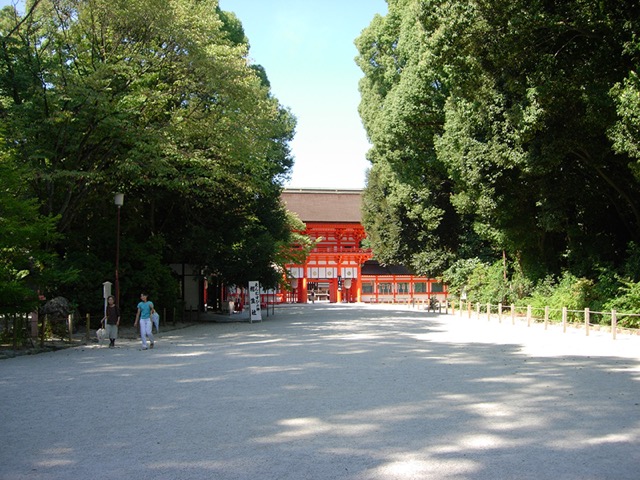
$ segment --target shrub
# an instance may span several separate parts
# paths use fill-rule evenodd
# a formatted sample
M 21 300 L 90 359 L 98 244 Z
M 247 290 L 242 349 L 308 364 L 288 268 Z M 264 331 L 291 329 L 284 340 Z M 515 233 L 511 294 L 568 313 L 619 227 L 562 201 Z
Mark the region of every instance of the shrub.
M 594 281 L 584 278 L 578 278 L 570 273 L 565 272 L 562 277 L 558 280 L 552 277 L 547 277 L 537 284 L 530 296 L 523 299 L 519 304 L 526 305 L 530 305 L 535 309 L 542 309 L 546 306 L 550 307 L 550 320 L 561 320 L 561 312 L 563 307 L 567 307 L 568 311 L 580 311 L 589 306 L 590 299 L 592 298 L 594 289 Z M 569 320 L 577 320 L 579 315 L 574 312 L 569 312 Z
M 607 302 L 604 306 L 607 310 L 616 310 L 617 312 L 632 313 L 640 313 L 640 282 L 622 281 L 622 285 L 619 290 L 619 295 Z M 640 318 L 622 315 L 618 317 L 619 325 L 631 328 L 640 328 Z

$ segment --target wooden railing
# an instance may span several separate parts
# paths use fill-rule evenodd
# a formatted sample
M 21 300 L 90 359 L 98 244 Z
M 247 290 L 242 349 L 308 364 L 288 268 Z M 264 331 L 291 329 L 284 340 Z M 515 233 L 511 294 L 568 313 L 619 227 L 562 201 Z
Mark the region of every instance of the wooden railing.
M 634 334 L 640 334 L 640 330 L 636 328 L 620 327 L 617 319 L 624 317 L 640 317 L 640 314 L 632 313 L 620 313 L 614 310 L 604 312 L 593 311 L 588 308 L 581 310 L 572 310 L 565 307 L 560 308 L 540 307 L 507 305 L 486 303 L 488 304 L 465 302 L 460 300 L 457 314 L 461 316 L 474 317 L 480 319 L 484 318 L 488 321 L 495 319 L 500 323 L 508 321 L 515 325 L 516 319 L 523 321 L 529 326 L 533 323 L 543 323 L 546 331 L 551 323 L 562 325 L 562 330 L 565 334 L 569 326 L 583 328 L 587 337 L 592 328 L 611 328 L 612 339 L 616 339 L 616 335 L 622 331 Z M 596 315 L 604 319 L 610 318 L 610 324 L 596 324 L 591 321 Z

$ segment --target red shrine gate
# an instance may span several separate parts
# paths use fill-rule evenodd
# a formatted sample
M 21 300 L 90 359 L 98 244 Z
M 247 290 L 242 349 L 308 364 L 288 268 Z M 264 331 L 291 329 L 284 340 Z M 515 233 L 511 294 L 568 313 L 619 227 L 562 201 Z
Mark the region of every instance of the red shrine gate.
M 361 243 L 365 236 L 363 227 L 357 224 L 308 222 L 303 233 L 319 241 L 304 265 L 291 265 L 288 269 L 295 281 L 292 286 L 295 290 L 298 303 L 303 303 L 307 301 L 324 300 L 331 302 L 361 302 L 362 284 L 362 278 L 360 274 L 360 268 L 363 263 L 371 258 L 370 250 L 361 248 Z
M 430 299 L 445 300 L 448 294 L 445 286 L 435 280 L 415 276 L 402 267 L 379 267 L 372 259 L 371 250 L 361 247 L 366 234 L 361 223 L 361 190 L 288 189 L 283 192 L 282 199 L 289 211 L 295 212 L 305 224 L 304 234 L 319 240 L 303 265 L 286 265 L 292 277 L 293 293 L 287 298 L 281 297 L 280 301 L 289 301 L 304 303 L 313 301 L 352 302 L 404 303 L 410 302 L 427 303 Z

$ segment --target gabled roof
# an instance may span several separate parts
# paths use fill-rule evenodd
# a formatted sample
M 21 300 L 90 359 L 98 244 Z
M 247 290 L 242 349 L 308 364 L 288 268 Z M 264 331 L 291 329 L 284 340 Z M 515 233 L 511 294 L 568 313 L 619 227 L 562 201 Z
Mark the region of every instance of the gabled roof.
M 282 200 L 289 211 L 296 213 L 301 220 L 306 223 L 315 222 L 346 223 L 361 223 L 361 212 L 362 190 L 301 189 L 285 189 L 281 195 Z
M 379 264 L 376 260 L 368 260 L 363 264 L 361 268 L 361 272 L 363 276 L 368 275 L 414 275 L 414 273 L 407 268 L 403 266 L 399 265 L 388 265 L 384 266 Z

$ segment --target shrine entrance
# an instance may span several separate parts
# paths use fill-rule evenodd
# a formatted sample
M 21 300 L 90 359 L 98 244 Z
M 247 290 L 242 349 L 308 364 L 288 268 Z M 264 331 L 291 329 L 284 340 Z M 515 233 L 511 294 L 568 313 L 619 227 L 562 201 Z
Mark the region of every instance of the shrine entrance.
M 296 283 L 298 289 L 305 290 L 306 284 L 306 301 L 310 303 L 321 302 L 338 303 L 353 303 L 358 302 L 358 286 L 357 281 L 351 278 L 345 278 L 340 277 L 336 278 L 299 278 Z M 353 270 L 347 270 L 348 273 L 353 274 Z
M 327 281 L 322 281 L 322 280 L 318 282 L 318 288 L 316 294 L 316 301 L 320 301 L 329 302 L 330 298 L 330 283 Z
M 422 298 L 429 300 L 435 291 L 430 288 L 440 283 L 432 279 L 418 276 L 403 267 L 395 265 L 381 266 L 376 262 L 377 268 L 367 264 L 372 262 L 372 252 L 366 241 L 366 233 L 362 224 L 362 190 L 289 189 L 283 192 L 281 197 L 287 209 L 297 215 L 304 224 L 304 229 L 297 231 L 313 241 L 313 248 L 296 262 L 286 265 L 287 277 L 294 292 L 288 297 L 297 303 L 317 302 L 344 303 L 372 302 L 385 303 L 408 303 Z M 440 296 L 444 299 L 448 295 L 444 286 Z M 302 245 L 293 248 L 302 251 Z
M 319 280 L 309 282 L 309 286 L 307 290 L 307 302 L 330 302 L 331 296 L 331 286 L 329 281 L 325 279 L 317 279 Z

